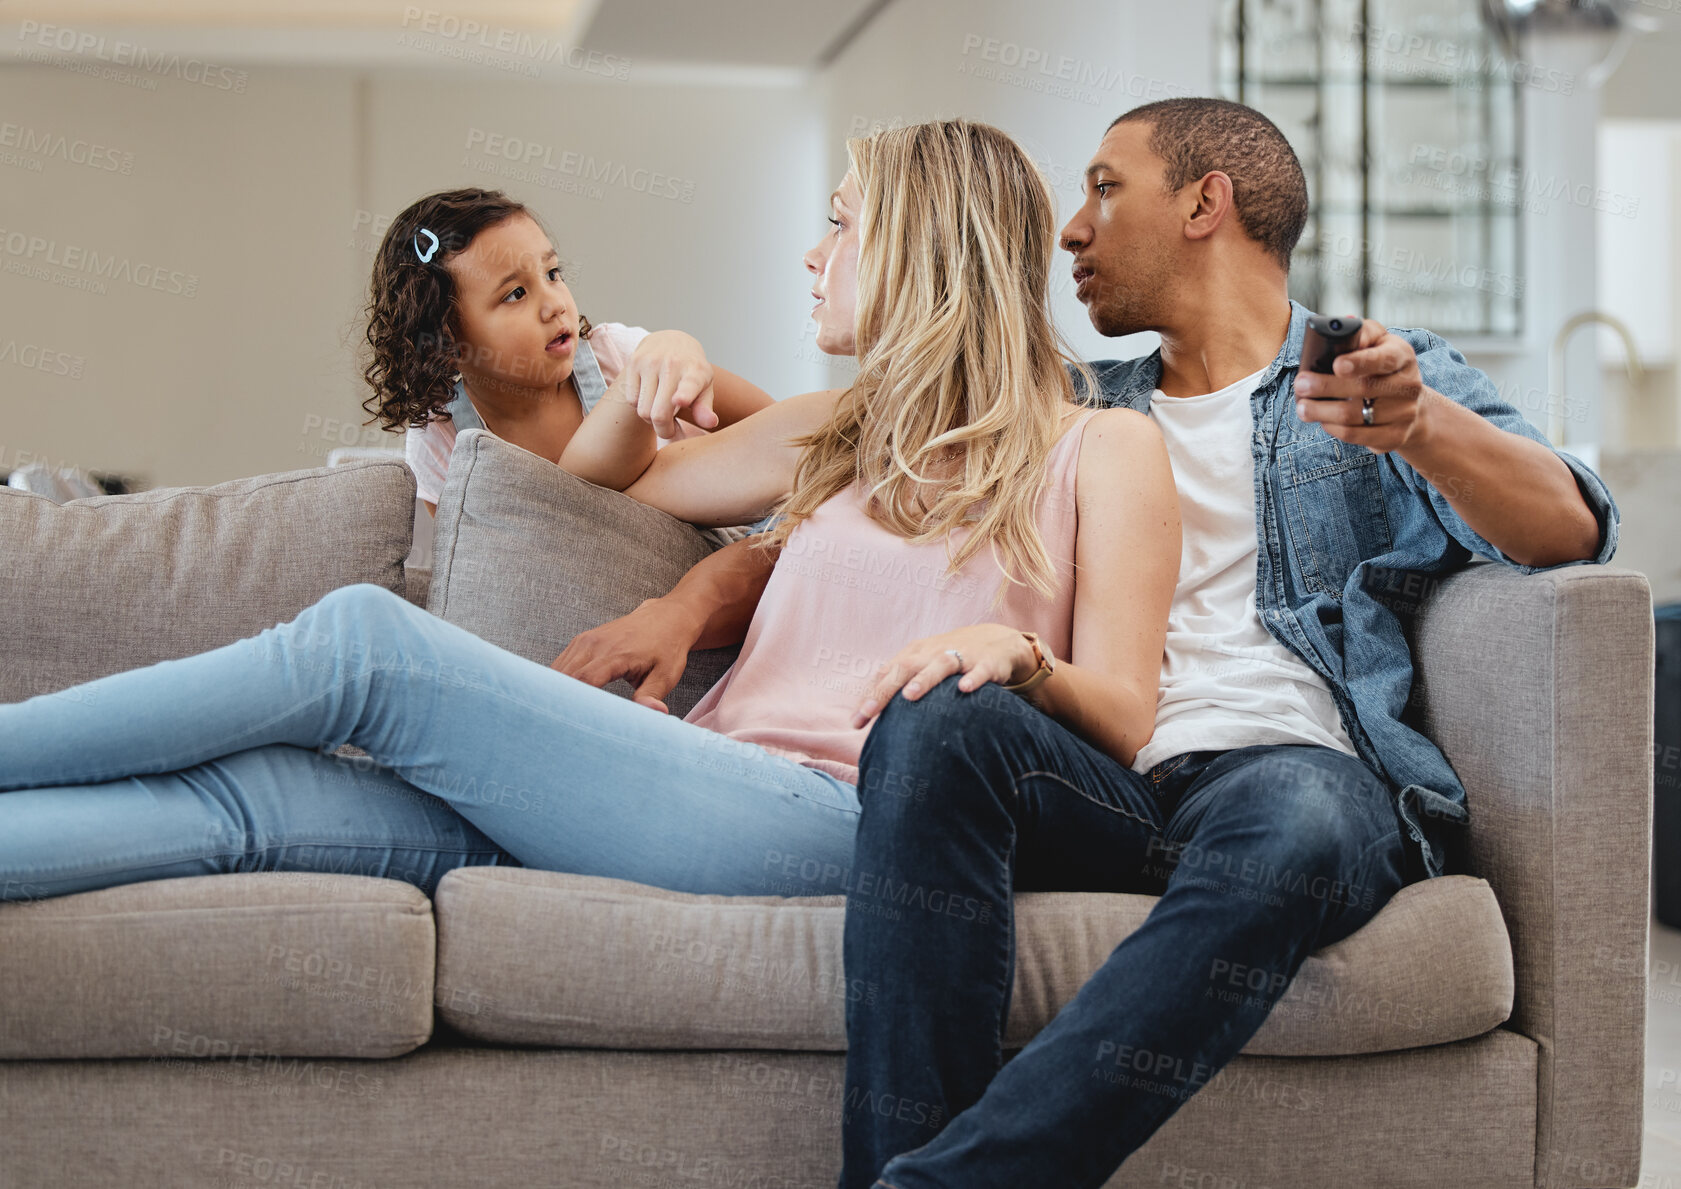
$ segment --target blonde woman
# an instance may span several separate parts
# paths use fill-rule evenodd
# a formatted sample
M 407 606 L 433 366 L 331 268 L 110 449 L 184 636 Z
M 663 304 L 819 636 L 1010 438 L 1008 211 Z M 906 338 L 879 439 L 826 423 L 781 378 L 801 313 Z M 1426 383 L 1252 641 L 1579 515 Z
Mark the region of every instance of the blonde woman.
M 695 522 L 738 525 L 780 505 L 783 521 L 755 547 L 776 560 L 735 667 L 680 721 L 494 647 L 374 586 L 344 587 L 280 626 L 210 653 L 140 669 L 0 709 L 0 790 L 0 836 L 0 886 L 37 897 L 166 876 L 258 869 L 350 869 L 408 879 L 427 889 L 452 865 L 498 862 L 624 878 L 688 892 L 819 894 L 847 889 L 859 808 L 858 760 L 871 724 L 889 695 L 917 698 L 954 673 L 965 691 L 1046 715 L 1125 765 L 1152 731 L 1166 614 L 1180 551 L 1176 497 L 1160 433 L 1141 414 L 1078 406 L 1046 301 L 1056 228 L 1053 199 L 1024 152 L 995 128 L 955 121 L 885 132 L 850 144 L 854 164 L 832 199 L 834 229 L 809 253 L 821 347 L 859 356 L 858 380 L 846 390 L 794 397 L 715 434 L 653 450 L 652 429 L 625 404 L 599 406 L 562 461 Z M 367 751 L 377 767 L 352 768 L 328 754 L 347 742 Z M 615 475 L 625 441 L 648 452 Z M 1055 680 L 1039 686 L 1040 656 L 1055 656 Z M 1031 682 L 1037 709 L 1007 689 Z

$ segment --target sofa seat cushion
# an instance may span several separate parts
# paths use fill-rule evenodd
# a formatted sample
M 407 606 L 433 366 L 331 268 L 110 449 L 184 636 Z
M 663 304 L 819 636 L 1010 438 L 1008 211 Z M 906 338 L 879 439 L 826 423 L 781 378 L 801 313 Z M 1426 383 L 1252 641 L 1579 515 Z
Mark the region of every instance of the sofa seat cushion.
M 844 898 L 721 897 L 680 894 L 629 882 L 517 868 L 462 868 L 445 874 L 435 896 L 440 1017 L 467 1036 L 494 1043 L 646 1049 L 724 1049 L 844 1050 L 844 1005 L 873 995 L 871 986 L 846 977 L 841 961 Z M 1501 913 L 1486 880 L 1449 876 L 1407 886 L 1361 930 L 1311 956 L 1244 1053 L 1274 1056 L 1334 1056 L 1408 1049 L 1480 1036 L 1509 1018 L 1515 994 L 1511 950 Z M 1017 970 L 1005 1045 L 1019 1048 L 1049 1022 L 1120 942 L 1141 925 L 1157 898 L 1145 895 L 1041 892 L 1017 896 Z M 1248 971 L 1220 970 L 1209 981 L 1215 992 L 1251 994 Z
M 430 900 L 410 884 L 370 877 L 305 873 L 251 873 L 158 880 L 42 900 L 0 903 L 0 1059 L 141 1057 L 162 1060 L 226 1056 L 263 1068 L 283 1057 L 385 1058 L 399 1056 L 424 1044 L 432 1034 L 435 936 Z

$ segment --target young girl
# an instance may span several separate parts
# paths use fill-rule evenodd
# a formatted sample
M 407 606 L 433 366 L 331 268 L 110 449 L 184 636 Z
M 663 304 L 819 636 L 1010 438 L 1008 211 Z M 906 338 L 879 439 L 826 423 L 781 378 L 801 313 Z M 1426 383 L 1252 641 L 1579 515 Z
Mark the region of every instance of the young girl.
M 630 486 L 634 494 L 703 523 L 740 523 L 781 504 L 774 569 L 735 666 L 684 722 L 500 650 L 372 585 L 341 588 L 279 627 L 219 649 L 0 708 L 0 790 L 0 822 L 0 892 L 52 895 L 165 876 L 273 869 L 348 870 L 407 878 L 428 890 L 449 866 L 493 861 L 622 878 L 693 893 L 828 894 L 846 889 L 858 814 L 857 764 L 871 721 L 891 696 L 918 697 L 952 674 L 972 696 L 1016 700 L 1012 687 L 1033 685 L 1034 705 L 1125 765 L 1151 733 L 1170 597 L 1180 554 L 1176 495 L 1160 435 L 1142 414 L 1078 407 L 1047 305 L 1056 211 L 1047 187 L 1022 149 L 995 128 L 954 121 L 888 131 L 849 145 L 855 166 L 832 199 L 834 230 L 808 255 L 823 349 L 858 354 L 858 379 L 848 390 L 790 398 L 717 433 L 673 443 Z M 602 415 L 605 437 L 636 437 L 627 405 Z M 378 766 L 354 770 L 329 753 L 350 742 Z
M 391 429 L 407 425 L 406 457 L 417 478 L 417 495 L 434 515 L 458 430 L 478 427 L 555 462 L 586 415 L 617 380 L 634 398 L 646 382 L 651 395 L 680 400 L 687 411 L 679 436 L 731 424 L 773 402 L 767 394 L 739 377 L 709 366 L 696 340 L 677 331 L 655 333 L 610 322 L 591 327 L 563 280 L 557 251 L 528 208 L 497 191 L 463 189 L 428 195 L 397 215 L 381 242 L 371 281 L 366 336 L 373 355 L 364 375 L 373 392 L 363 407 Z

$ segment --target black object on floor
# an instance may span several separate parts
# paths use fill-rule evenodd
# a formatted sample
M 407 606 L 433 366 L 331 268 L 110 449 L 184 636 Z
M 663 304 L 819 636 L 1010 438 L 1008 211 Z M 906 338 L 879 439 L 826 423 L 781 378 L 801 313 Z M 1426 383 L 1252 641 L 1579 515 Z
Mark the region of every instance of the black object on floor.
M 1660 923 L 1681 928 L 1681 602 L 1655 608 L 1656 632 L 1654 762 L 1654 912 Z

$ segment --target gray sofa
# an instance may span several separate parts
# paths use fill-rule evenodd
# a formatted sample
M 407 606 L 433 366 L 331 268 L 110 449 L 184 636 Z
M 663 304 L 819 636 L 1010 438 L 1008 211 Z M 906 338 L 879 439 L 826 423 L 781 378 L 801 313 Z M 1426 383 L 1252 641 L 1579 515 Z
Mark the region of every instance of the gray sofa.
M 211 874 L 0 904 L 0 1186 L 310 1186 L 829 1187 L 837 1174 L 846 1000 L 872 994 L 840 968 L 841 898 L 801 898 L 799 863 L 768 858 L 763 897 L 697 897 L 616 881 L 516 868 L 451 871 L 430 894 L 385 872 Z M 1405 888 L 1364 930 L 1312 956 L 1246 1053 L 1196 1096 L 1109 1183 L 1200 1188 L 1634 1186 L 1639 1178 L 1648 901 L 1652 635 L 1646 580 L 1615 568 L 1579 567 L 1533 576 L 1481 565 L 1417 590 L 1415 714 L 1465 778 L 1473 817 L 1465 872 Z M 10 596 L 0 603 L 0 701 L 220 643 L 284 620 L 335 585 L 368 580 L 402 591 L 414 486 L 400 463 L 379 463 L 59 506 L 19 493 L 0 493 L 0 544 Z M 462 434 L 439 512 L 429 609 L 544 664 L 573 634 L 661 592 L 710 547 L 696 532 L 478 432 Z M 1153 905 L 1149 896 L 1044 893 L 1021 896 L 1010 1045 L 1030 1039 Z M 698 653 L 673 706 L 681 714 L 730 658 Z

